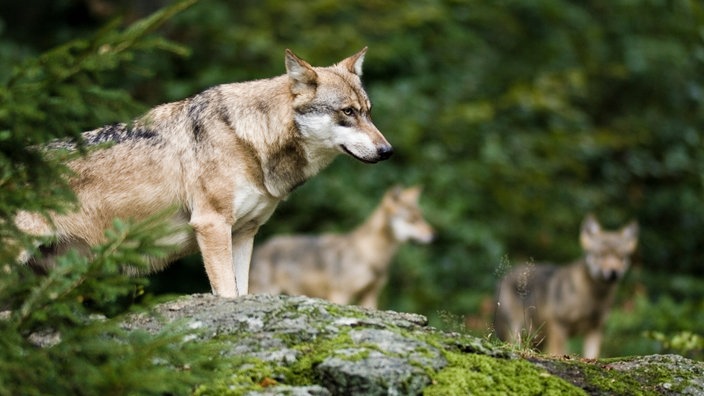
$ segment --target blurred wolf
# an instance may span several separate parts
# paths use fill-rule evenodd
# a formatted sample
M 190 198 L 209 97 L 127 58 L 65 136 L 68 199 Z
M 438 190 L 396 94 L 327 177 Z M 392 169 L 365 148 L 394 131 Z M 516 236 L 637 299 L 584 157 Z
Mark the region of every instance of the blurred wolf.
M 585 253 L 584 258 L 568 266 L 536 265 L 520 266 L 508 273 L 499 283 L 495 323 L 496 334 L 503 340 L 520 344 L 522 335 L 528 336 L 536 347 L 544 347 L 547 353 L 554 355 L 565 355 L 567 338 L 577 335 L 584 335 L 583 355 L 587 358 L 595 358 L 599 356 L 604 323 L 613 301 L 618 282 L 628 269 L 630 258 L 637 246 L 638 225 L 633 221 L 618 231 L 604 231 L 594 216 L 588 215 L 582 223 L 580 241 Z
M 365 222 L 348 234 L 326 234 L 319 236 L 276 236 L 254 250 L 251 283 L 253 293 L 289 294 L 323 298 L 339 304 L 357 303 L 368 308 L 376 308 L 380 291 L 386 283 L 389 265 L 400 244 L 410 240 L 425 244 L 432 241 L 434 234 L 433 229 L 424 219 L 418 204 L 421 189 L 417 187 L 405 188 L 395 187 L 386 192 L 380 204 Z
M 289 51 L 285 51 L 286 75 L 263 80 L 219 85 L 187 99 L 158 106 L 130 125 L 116 124 L 83 133 L 86 145 L 109 143 L 109 147 L 90 151 L 88 155 L 68 163 L 74 174 L 70 182 L 80 203 L 76 212 L 50 215 L 50 220 L 36 213 L 20 212 L 14 221 L 20 229 L 31 235 L 53 238 L 54 243 L 33 258 L 28 252 L 21 253 L 20 260 L 40 269 L 53 266 L 52 256 L 72 246 L 84 251 L 104 240 L 104 232 L 115 218 L 143 219 L 171 208 L 176 210 L 170 221 L 177 233 L 167 240 L 179 250 L 165 260 L 151 260 L 151 270 L 159 270 L 178 257 L 200 250 L 213 293 L 227 298 L 248 293 L 249 266 L 254 235 L 282 200 L 296 187 L 323 169 L 341 152 L 367 163 L 373 163 L 389 158 L 393 149 L 370 119 L 371 104 L 361 82 L 365 49 L 330 67 L 313 67 Z M 75 149 L 75 144 L 65 141 L 48 146 Z

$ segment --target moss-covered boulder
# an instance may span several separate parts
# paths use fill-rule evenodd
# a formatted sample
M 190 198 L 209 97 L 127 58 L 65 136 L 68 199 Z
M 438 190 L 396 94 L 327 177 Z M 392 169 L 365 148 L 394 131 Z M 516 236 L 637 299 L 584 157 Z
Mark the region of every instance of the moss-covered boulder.
M 604 394 L 663 395 L 704 394 L 704 363 L 692 361 L 676 355 L 667 355 L 593 361 L 566 358 L 554 359 L 538 355 L 519 356 L 481 339 L 467 335 L 444 332 L 428 327 L 426 318 L 420 315 L 336 305 L 322 300 L 299 297 L 252 295 L 232 300 L 193 294 L 157 306 L 153 313 L 133 316 L 125 324 L 126 328 L 156 331 L 166 325 L 184 327 L 189 333 L 182 342 L 199 343 L 221 363 L 211 382 L 200 385 L 194 392 L 200 395 L 401 395 L 510 394 L 533 395 Z

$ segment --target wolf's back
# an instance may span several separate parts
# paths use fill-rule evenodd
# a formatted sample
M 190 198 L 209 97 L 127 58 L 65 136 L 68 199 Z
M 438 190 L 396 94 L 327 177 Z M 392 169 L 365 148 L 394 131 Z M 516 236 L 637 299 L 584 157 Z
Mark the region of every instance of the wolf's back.
M 285 291 L 292 284 L 297 284 L 298 278 L 307 273 L 326 272 L 328 264 L 331 260 L 335 260 L 335 253 L 330 238 L 323 236 L 296 235 L 298 236 L 280 236 L 274 237 L 255 248 L 252 257 L 251 268 L 250 287 L 253 293 L 279 293 Z M 283 284 L 284 278 L 290 281 Z

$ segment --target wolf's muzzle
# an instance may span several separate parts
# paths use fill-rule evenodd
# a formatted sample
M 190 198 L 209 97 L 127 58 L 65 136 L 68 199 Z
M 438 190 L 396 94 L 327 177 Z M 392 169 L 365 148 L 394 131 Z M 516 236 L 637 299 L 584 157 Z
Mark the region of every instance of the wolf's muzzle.
M 379 158 L 379 160 L 385 160 L 391 157 L 394 151 L 392 146 L 388 145 L 389 146 L 383 146 L 378 148 L 377 150 L 377 154 Z
M 604 279 L 608 282 L 612 283 L 617 281 L 619 280 L 621 276 L 620 275 L 617 271 L 611 270 L 612 271 L 607 271 L 604 275 Z

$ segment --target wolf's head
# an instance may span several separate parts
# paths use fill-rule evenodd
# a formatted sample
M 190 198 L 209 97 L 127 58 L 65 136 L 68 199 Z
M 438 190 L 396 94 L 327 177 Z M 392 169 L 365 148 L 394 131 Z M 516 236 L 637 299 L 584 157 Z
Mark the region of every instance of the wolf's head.
M 580 241 L 585 253 L 586 264 L 593 279 L 614 282 L 622 278 L 630 264 L 630 257 L 636 248 L 638 236 L 638 225 L 634 220 L 618 231 L 604 231 L 594 216 L 590 214 L 584 220 L 581 228 Z
M 370 114 L 371 104 L 361 82 L 362 65 L 366 51 L 366 47 L 358 53 L 330 67 L 313 67 L 290 51 L 286 50 L 285 62 L 292 95 L 295 121 L 307 144 L 316 149 L 341 151 L 365 163 L 374 163 L 389 158 L 393 152 L 393 148 L 372 122 Z
M 434 237 L 434 230 L 426 221 L 423 216 L 419 203 L 419 199 L 421 192 L 421 188 L 417 186 L 403 189 L 399 186 L 395 186 L 386 193 L 383 199 L 382 204 L 386 217 L 394 238 L 400 242 L 412 241 L 424 244 L 430 243 Z

